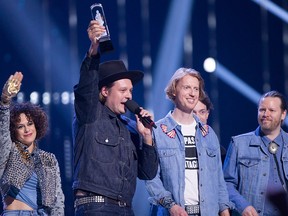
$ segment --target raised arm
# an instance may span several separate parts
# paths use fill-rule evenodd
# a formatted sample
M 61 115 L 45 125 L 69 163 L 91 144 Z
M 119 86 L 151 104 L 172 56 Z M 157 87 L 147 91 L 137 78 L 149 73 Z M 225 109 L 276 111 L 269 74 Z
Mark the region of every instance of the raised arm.
M 3 88 L 1 96 L 0 107 L 0 147 L 1 151 L 0 158 L 0 177 L 1 177 L 3 173 L 9 156 L 12 143 L 10 135 L 10 111 L 9 109 L 12 98 L 16 96 L 20 89 L 21 84 L 23 77 L 22 73 L 20 72 L 15 72 L 15 74 L 10 76 L 8 80 L 6 82 Z

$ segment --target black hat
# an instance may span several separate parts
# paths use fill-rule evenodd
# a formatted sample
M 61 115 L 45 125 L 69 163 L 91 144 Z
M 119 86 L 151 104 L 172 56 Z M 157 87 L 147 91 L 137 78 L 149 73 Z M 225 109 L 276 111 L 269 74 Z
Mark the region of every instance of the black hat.
M 128 71 L 126 67 L 123 62 L 124 61 L 118 60 L 111 60 L 113 61 L 108 61 L 100 64 L 99 67 L 99 89 L 103 88 L 102 87 L 121 79 L 131 79 L 133 85 L 142 79 L 144 75 L 143 72 L 136 70 Z

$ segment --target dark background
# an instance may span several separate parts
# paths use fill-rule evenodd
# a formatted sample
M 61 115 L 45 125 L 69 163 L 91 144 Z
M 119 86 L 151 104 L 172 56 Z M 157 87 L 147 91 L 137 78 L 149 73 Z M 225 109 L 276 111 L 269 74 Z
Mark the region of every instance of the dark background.
M 205 80 L 206 89 L 215 107 L 209 120 L 210 124 L 215 130 L 222 145 L 228 147 L 231 136 L 254 130 L 257 126 L 257 105 L 233 87 L 233 83 L 227 83 L 212 73 L 204 72 L 203 63 L 206 58 L 212 56 L 240 79 L 260 94 L 270 90 L 277 90 L 287 95 L 288 89 L 288 59 L 288 38 L 287 23 L 280 18 L 261 7 L 251 0 L 231 1 L 223 0 L 179 0 L 175 1 L 165 0 L 153 1 L 149 0 L 131 1 L 102 0 L 107 21 L 115 49 L 113 53 L 103 55 L 101 60 L 116 59 L 123 59 L 130 69 L 140 69 L 144 71 L 146 78 L 151 78 L 152 82 L 142 83 L 135 86 L 133 96 L 138 103 L 154 112 L 156 120 L 169 110 L 162 104 L 169 102 L 165 97 L 163 89 L 154 91 L 154 86 L 160 83 L 166 85 L 167 81 L 178 67 L 190 67 L 199 71 Z M 40 94 L 39 104 L 45 108 L 50 117 L 50 130 L 48 136 L 41 142 L 40 147 L 56 154 L 60 164 L 63 187 L 66 197 L 66 215 L 73 215 L 72 193 L 71 189 L 72 175 L 72 151 L 71 124 L 73 116 L 73 86 L 77 83 L 80 64 L 90 44 L 86 31 L 91 18 L 90 5 L 96 2 L 89 0 L 83 1 L 69 0 L 0 0 L 0 83 L 4 84 L 8 77 L 16 71 L 23 71 L 24 77 L 21 91 L 24 95 L 24 100 L 30 100 L 30 94 L 35 91 Z M 191 38 L 190 42 L 181 38 L 183 46 L 179 47 L 172 46 L 173 39 L 180 33 L 177 27 L 181 26 L 184 13 L 177 11 L 177 15 L 173 18 L 174 22 L 167 24 L 170 8 L 173 2 L 177 4 L 187 4 L 191 1 L 193 6 L 189 6 L 188 26 L 183 33 Z M 180 62 L 175 63 L 174 67 L 167 67 L 164 72 L 155 70 L 155 65 L 161 57 L 159 53 L 162 46 L 167 47 L 172 57 L 176 49 L 181 51 L 179 55 Z M 138 188 L 136 195 L 136 215 L 146 215 L 147 207 L 147 197 L 142 194 L 146 192 Z M 51 93 L 51 103 L 43 104 L 41 95 L 45 92 Z M 286 11 L 287 7 L 286 1 L 271 1 Z M 61 102 L 61 95 L 65 91 L 69 96 L 67 105 Z M 176 29 L 167 35 L 163 34 L 166 25 Z M 171 40 L 163 44 L 165 36 L 172 36 Z M 144 56 L 148 57 L 150 64 L 143 63 Z M 160 80 L 155 78 L 157 73 L 163 73 Z M 164 66 L 174 60 L 167 59 Z M 189 52 L 185 47 L 193 47 Z M 207 20 L 214 21 L 214 26 Z

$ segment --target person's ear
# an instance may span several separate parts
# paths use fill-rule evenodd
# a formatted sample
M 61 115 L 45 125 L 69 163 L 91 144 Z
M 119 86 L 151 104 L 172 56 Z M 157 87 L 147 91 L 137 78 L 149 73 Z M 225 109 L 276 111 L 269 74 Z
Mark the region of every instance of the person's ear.
M 104 85 L 101 89 L 101 93 L 103 97 L 107 97 L 108 95 L 108 88 L 105 86 Z

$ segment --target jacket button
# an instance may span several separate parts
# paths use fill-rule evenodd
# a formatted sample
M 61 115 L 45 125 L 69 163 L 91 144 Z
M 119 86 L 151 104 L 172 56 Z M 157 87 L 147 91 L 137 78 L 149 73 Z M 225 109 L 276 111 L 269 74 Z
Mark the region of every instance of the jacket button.
M 108 143 L 109 141 L 109 139 L 107 137 L 105 140 L 105 143 Z

